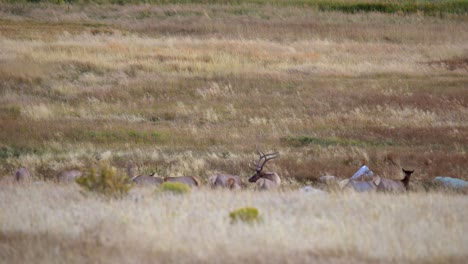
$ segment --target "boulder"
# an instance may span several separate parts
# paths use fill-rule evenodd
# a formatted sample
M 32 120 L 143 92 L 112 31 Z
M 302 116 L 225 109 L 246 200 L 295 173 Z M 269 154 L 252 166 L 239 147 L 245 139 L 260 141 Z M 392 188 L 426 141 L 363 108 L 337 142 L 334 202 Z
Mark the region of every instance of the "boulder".
M 449 187 L 457 189 L 461 189 L 468 188 L 468 181 L 466 181 L 461 179 L 449 177 L 439 176 L 438 176 L 434 178 L 434 182 L 436 182 L 441 184 L 447 187 Z
M 14 176 L 16 181 L 19 182 L 30 181 L 32 178 L 30 173 L 28 169 L 24 167 L 20 167 L 15 173 Z
M 368 181 L 373 179 L 374 175 L 374 173 L 365 165 L 363 165 L 350 179 L 358 181 Z

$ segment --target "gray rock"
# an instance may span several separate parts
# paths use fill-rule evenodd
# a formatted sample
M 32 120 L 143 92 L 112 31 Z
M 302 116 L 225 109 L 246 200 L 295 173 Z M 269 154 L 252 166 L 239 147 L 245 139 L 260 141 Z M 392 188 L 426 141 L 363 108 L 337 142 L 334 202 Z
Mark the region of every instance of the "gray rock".
M 24 167 L 20 167 L 15 173 L 14 176 L 16 181 L 19 182 L 29 181 L 33 178 L 32 177 L 30 173 L 29 170 Z
M 372 180 L 374 176 L 374 173 L 365 165 L 363 166 L 349 179 L 361 181 L 365 181 Z
M 449 177 L 439 176 L 438 176 L 434 178 L 434 181 L 440 183 L 445 186 L 458 189 L 468 188 L 468 181 L 463 180 L 461 179 Z

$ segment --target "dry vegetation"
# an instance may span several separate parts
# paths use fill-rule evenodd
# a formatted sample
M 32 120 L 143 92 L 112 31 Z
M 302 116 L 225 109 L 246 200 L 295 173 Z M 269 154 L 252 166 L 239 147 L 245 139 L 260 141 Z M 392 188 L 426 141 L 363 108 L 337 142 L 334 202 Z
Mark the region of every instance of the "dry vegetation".
M 52 183 L 23 185 L 1 185 L 2 213 L 0 217 L 0 261 L 8 263 L 81 263 L 85 262 L 104 263 L 319 263 L 462 263 L 468 258 L 467 212 L 468 201 L 465 196 L 444 193 L 412 193 L 408 195 L 360 194 L 336 194 L 310 195 L 294 191 L 284 192 L 258 192 L 246 191 L 238 193 L 201 189 L 182 196 L 176 195 L 155 195 L 153 188 L 133 190 L 130 196 L 121 200 L 107 201 L 98 197 L 81 195 L 76 186 L 58 186 Z M 247 206 L 258 208 L 262 221 L 257 224 L 232 223 L 228 212 Z
M 0 262 L 16 263 L 39 262 L 237 262 L 241 261 L 266 262 L 269 254 L 278 262 L 429 262 L 433 263 L 460 262 L 467 258 L 466 196 L 423 191 L 426 182 L 439 175 L 468 179 L 468 18 L 466 14 L 448 13 L 357 13 L 323 12 L 315 8 L 275 5 L 88 5 L 8 4 L 0 3 L 0 179 Z M 163 176 L 197 175 L 204 181 L 215 171 L 250 176 L 247 164 L 256 158 L 255 145 L 281 152 L 281 157 L 267 166 L 284 177 L 282 192 L 275 193 L 195 191 L 185 196 L 154 196 L 150 189 L 135 189 L 125 200 L 109 201 L 80 193 L 75 186 L 61 186 L 49 183 L 14 186 L 4 182 L 19 165 L 28 167 L 36 179 L 51 179 L 62 169 L 80 169 L 86 172 L 100 158 L 123 170 L 130 160 L 137 165 L 139 173 L 155 172 Z M 305 196 L 293 190 L 328 173 L 346 179 L 364 163 L 379 174 L 393 179 L 402 178 L 400 167 L 417 170 L 412 179 L 413 194 L 405 195 L 345 195 Z M 229 225 L 229 211 L 246 206 L 258 207 L 265 222 L 255 226 Z
M 4 5 L 0 9 L 0 84 L 0 172 L 7 176 L 19 163 L 30 168 L 36 177 L 48 178 L 63 168 L 87 168 L 96 156 L 103 156 L 122 169 L 128 160 L 136 162 L 141 172 L 156 170 L 162 175 L 198 175 L 205 179 L 214 171 L 247 174 L 246 163 L 254 159 L 255 144 L 280 151 L 283 155 L 274 167 L 282 176 L 311 181 L 326 173 L 347 177 L 364 163 L 380 174 L 396 178 L 399 166 L 416 168 L 415 180 L 429 179 L 440 174 L 467 179 L 468 105 L 467 80 L 468 29 L 466 15 L 425 16 L 420 14 L 400 14 L 319 12 L 308 8 L 244 5 L 170 5 L 102 6 L 94 5 L 58 6 Z

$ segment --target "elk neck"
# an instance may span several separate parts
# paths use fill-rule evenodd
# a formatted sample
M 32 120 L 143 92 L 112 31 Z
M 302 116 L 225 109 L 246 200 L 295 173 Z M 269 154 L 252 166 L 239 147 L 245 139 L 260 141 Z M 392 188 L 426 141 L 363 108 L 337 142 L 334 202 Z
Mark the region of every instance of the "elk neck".
M 261 173 L 263 174 L 262 177 L 264 178 L 272 181 L 279 185 L 281 182 L 281 180 L 277 173 L 273 172 L 264 172 L 266 173 Z
M 405 172 L 405 176 L 401 181 L 403 184 L 406 190 L 408 190 L 409 183 L 411 175 L 412 174 L 406 173 Z

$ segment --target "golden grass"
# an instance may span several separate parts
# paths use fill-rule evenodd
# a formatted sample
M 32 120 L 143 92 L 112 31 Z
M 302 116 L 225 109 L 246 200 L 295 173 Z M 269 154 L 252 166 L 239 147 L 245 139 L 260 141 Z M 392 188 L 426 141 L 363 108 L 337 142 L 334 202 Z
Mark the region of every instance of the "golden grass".
M 126 199 L 109 201 L 90 195 L 82 195 L 75 185 L 66 186 L 49 183 L 25 185 L 13 185 L 2 183 L 1 188 L 2 213 L 0 217 L 0 258 L 11 263 L 55 263 L 59 260 L 74 263 L 86 261 L 106 263 L 166 262 L 189 263 L 236 263 L 240 261 L 248 263 L 280 263 L 284 262 L 391 263 L 463 263 L 467 256 L 467 201 L 465 196 L 437 193 L 413 193 L 401 195 L 337 193 L 318 195 L 311 195 L 294 190 L 279 192 L 259 192 L 245 191 L 236 193 L 204 189 L 194 190 L 185 196 L 163 195 L 154 195 L 152 188 L 135 188 Z M 263 222 L 253 225 L 231 224 L 228 212 L 246 206 L 258 208 Z
M 308 8 L 254 5 L 125 5 L 74 5 L 70 6 L 2 4 L 0 8 L 0 254 L 0 262 L 17 263 L 102 263 L 212 263 L 304 263 L 463 263 L 468 257 L 467 195 L 437 190 L 429 182 L 438 175 L 468 179 L 468 111 L 467 74 L 468 31 L 466 15 L 445 14 L 441 15 L 319 12 Z M 202 187 L 183 196 L 155 195 L 153 188 L 133 188 L 127 198 L 109 201 L 80 191 L 77 185 L 58 185 L 48 181 L 65 169 L 89 170 L 99 160 L 107 162 L 123 173 L 129 161 L 135 164 L 136 173 L 156 173 L 162 176 L 199 176 L 204 184 L 214 172 L 235 174 L 245 178 L 252 174 L 247 165 L 257 158 L 254 150 L 257 145 L 268 151 L 280 151 L 281 157 L 267 165 L 266 170 L 278 172 L 283 179 L 279 192 L 254 192 L 251 184 L 246 191 L 235 193 Z M 329 175 L 348 178 L 364 163 L 377 174 L 394 179 L 402 179 L 401 168 L 416 170 L 410 184 L 411 192 L 402 195 L 337 193 L 310 195 L 297 191 L 305 184 L 314 184 L 318 176 Z M 243 207 L 258 207 L 262 222 L 254 225 L 231 224 L 229 212 Z M 38 182 L 19 185 L 12 184 L 12 174 L 19 165 L 27 167 Z
M 415 167 L 417 180 L 431 179 L 439 174 L 467 179 L 468 175 L 466 152 L 468 148 L 468 99 L 466 91 L 466 65 L 468 32 L 465 15 L 423 16 L 419 14 L 347 14 L 292 7 L 254 6 L 169 5 L 105 6 L 90 5 L 65 7 L 48 5 L 38 7 L 4 4 L 1 9 L 0 60 L 0 175 L 10 175 L 18 165 L 27 166 L 37 178 L 49 178 L 63 168 L 86 169 L 96 158 L 106 152 L 110 162 L 123 169 L 129 159 L 135 161 L 143 172 L 157 170 L 165 176 L 196 175 L 205 178 L 216 171 L 248 175 L 247 163 L 253 161 L 256 144 L 282 153 L 281 159 L 270 166 L 283 176 L 312 181 L 325 172 L 348 178 L 364 162 L 376 172 L 398 178 L 400 166 Z M 301 137 L 312 139 L 301 144 Z M 388 162 L 391 155 L 397 162 Z

